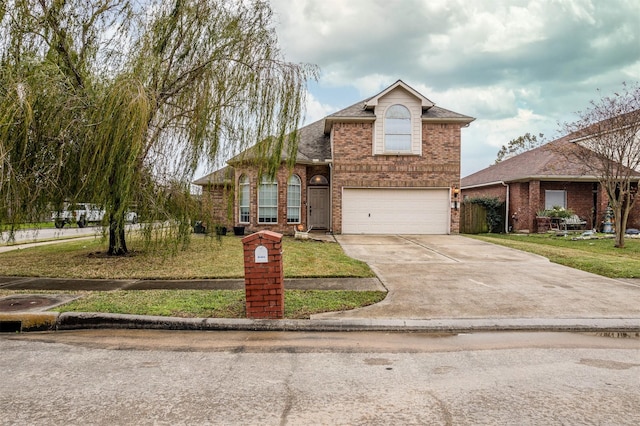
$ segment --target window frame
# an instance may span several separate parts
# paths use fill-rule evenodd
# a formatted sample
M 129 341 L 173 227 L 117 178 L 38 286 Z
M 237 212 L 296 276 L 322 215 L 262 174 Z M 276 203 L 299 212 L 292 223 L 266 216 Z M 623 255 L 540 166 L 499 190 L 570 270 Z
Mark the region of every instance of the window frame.
M 287 224 L 297 224 L 301 223 L 301 215 L 302 193 L 302 180 L 298 175 L 294 174 L 290 176 L 290 177 L 287 183 L 287 214 L 286 218 Z M 293 218 L 296 220 L 290 220 L 291 216 L 290 211 L 291 213 L 292 209 L 297 212 L 297 218 Z M 297 195 L 297 199 L 291 200 L 292 195 Z M 291 190 L 297 188 L 297 193 Z
M 242 224 L 246 224 L 250 223 L 250 180 L 248 176 L 244 174 L 240 176 L 238 185 L 239 189 L 238 196 L 238 222 Z
M 278 224 L 278 182 L 276 178 L 271 178 L 265 174 L 261 178 L 258 184 L 258 200 L 257 223 L 261 225 L 271 225 Z M 263 198 L 266 198 L 263 192 L 267 186 L 271 187 L 269 195 L 271 199 L 275 199 L 275 204 L 264 204 Z M 273 213 L 267 217 L 263 212 L 266 208 Z
M 389 106 L 385 111 L 383 119 L 383 153 L 388 154 L 413 154 L 413 127 L 411 110 L 407 106 L 400 103 L 396 103 Z M 395 145 L 392 149 L 389 145 L 392 143 L 389 139 L 394 136 L 403 136 L 409 139 L 405 142 L 401 142 L 409 145 L 405 148 L 401 146 L 396 149 Z M 398 110 L 406 111 L 407 117 L 395 118 L 388 117 L 389 115 Z M 397 123 L 401 120 L 406 121 L 406 123 Z M 395 120 L 395 122 L 389 121 L 391 120 Z
M 544 199 L 545 206 L 545 210 L 551 210 L 554 206 L 558 206 L 564 209 L 567 209 L 567 190 L 545 190 L 545 201 Z M 559 195 L 562 194 L 563 200 L 562 204 L 558 204 L 555 197 L 551 197 L 553 198 L 552 202 L 548 201 L 550 195 Z

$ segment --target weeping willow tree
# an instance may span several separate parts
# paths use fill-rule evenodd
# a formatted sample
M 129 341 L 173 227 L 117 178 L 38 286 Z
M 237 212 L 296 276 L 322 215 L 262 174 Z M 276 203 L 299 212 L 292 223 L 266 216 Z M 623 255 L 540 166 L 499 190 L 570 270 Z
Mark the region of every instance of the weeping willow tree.
M 144 233 L 151 241 L 160 231 L 167 240 L 186 241 L 193 204 L 188 189 L 196 168 L 204 162 L 213 165 L 259 141 L 270 140 L 269 154 L 260 160 L 271 170 L 279 165 L 283 146 L 295 150 L 295 144 L 284 144 L 285 137 L 298 128 L 307 80 L 318 72 L 314 66 L 286 62 L 278 47 L 269 5 L 265 1 L 153 0 L 139 2 L 115 0 L 0 0 L 0 198 L 0 221 L 5 225 L 19 222 L 68 201 L 89 201 L 105 208 L 110 254 L 126 254 L 125 213 L 133 208 L 152 219 Z

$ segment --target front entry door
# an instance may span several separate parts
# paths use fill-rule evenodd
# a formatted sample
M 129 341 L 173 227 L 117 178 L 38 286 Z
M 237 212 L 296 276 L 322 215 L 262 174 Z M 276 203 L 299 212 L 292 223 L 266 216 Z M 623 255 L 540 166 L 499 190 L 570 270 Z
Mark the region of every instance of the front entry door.
M 309 226 L 315 229 L 329 229 L 329 207 L 328 196 L 329 192 L 327 187 L 309 187 L 309 194 L 308 210 L 309 216 Z

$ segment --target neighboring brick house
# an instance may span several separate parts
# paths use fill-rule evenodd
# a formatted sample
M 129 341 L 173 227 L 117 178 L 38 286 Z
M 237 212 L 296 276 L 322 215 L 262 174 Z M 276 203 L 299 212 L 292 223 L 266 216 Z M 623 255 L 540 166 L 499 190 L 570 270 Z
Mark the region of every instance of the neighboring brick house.
M 229 166 L 193 182 L 203 187 L 203 195 L 223 225 L 243 225 L 251 231 L 270 230 L 291 234 L 295 225 L 338 233 L 379 234 L 447 234 L 459 230 L 457 203 L 460 173 L 461 128 L 468 126 L 475 119 L 436 106 L 429 100 L 400 80 L 375 96 L 330 115 L 321 120 L 299 129 L 297 153 L 294 166 L 288 165 L 285 157 L 274 178 L 259 172 L 250 149 L 228 161 Z M 224 191 L 229 191 L 229 180 L 224 177 L 233 175 L 233 206 L 231 214 L 227 214 Z
M 568 135 L 547 144 L 504 160 L 487 168 L 465 177 L 461 180 L 461 193 L 463 199 L 479 197 L 496 197 L 507 203 L 507 229 L 516 232 L 537 232 L 536 212 L 558 206 L 571 210 L 583 220 L 587 229 L 601 229 L 608 204 L 608 197 L 595 176 L 588 172 L 581 162 L 571 160 L 565 153 L 576 146 Z M 636 203 L 629 217 L 628 227 L 640 228 L 640 203 Z

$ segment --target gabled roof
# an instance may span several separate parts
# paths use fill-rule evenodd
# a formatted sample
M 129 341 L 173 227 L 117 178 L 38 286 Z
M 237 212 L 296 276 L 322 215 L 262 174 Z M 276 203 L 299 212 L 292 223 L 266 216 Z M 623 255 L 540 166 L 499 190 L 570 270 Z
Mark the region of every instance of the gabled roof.
M 405 83 L 401 80 L 397 80 L 396 82 L 376 95 L 370 98 L 364 102 L 364 107 L 367 109 L 374 109 L 378 104 L 379 99 L 383 97 L 392 91 L 399 87 L 404 89 L 417 98 L 421 101 L 422 107 L 424 109 L 428 109 L 436 105 L 420 93 Z
M 575 135 L 569 135 L 502 161 L 461 179 L 461 185 L 462 189 L 501 183 L 522 182 L 534 180 L 547 181 L 579 181 L 594 182 L 598 180 L 580 160 L 572 159 L 571 153 L 581 149 L 590 152 L 587 148 L 573 142 Z
M 422 104 L 422 121 L 435 121 L 441 123 L 453 123 L 468 124 L 475 120 L 475 118 L 454 112 L 437 106 L 432 102 L 421 94 L 400 80 L 375 96 L 359 102 L 339 111 L 329 115 L 325 118 L 324 133 L 329 133 L 334 122 L 357 121 L 373 121 L 377 118 L 373 107 L 377 106 L 379 99 L 399 87 L 406 90 L 417 98 L 421 100 Z
M 298 144 L 295 162 L 301 164 L 326 163 L 332 159 L 329 133 L 334 122 L 373 121 L 377 118 L 373 109 L 381 97 L 398 88 L 404 89 L 420 100 L 422 105 L 422 121 L 432 121 L 442 123 L 459 123 L 463 125 L 469 124 L 474 118 L 435 106 L 435 104 L 402 81 L 399 80 L 376 95 L 327 116 L 325 118 L 298 129 L 296 133 Z M 254 160 L 261 157 L 268 156 L 269 153 L 262 152 L 267 141 L 263 141 L 251 147 L 226 162 L 232 166 L 241 162 Z M 226 180 L 215 174 L 222 172 L 225 168 L 196 180 L 194 184 L 201 185 L 220 184 Z M 283 161 L 290 160 L 287 156 L 289 144 L 291 140 L 286 138 L 281 157 Z

